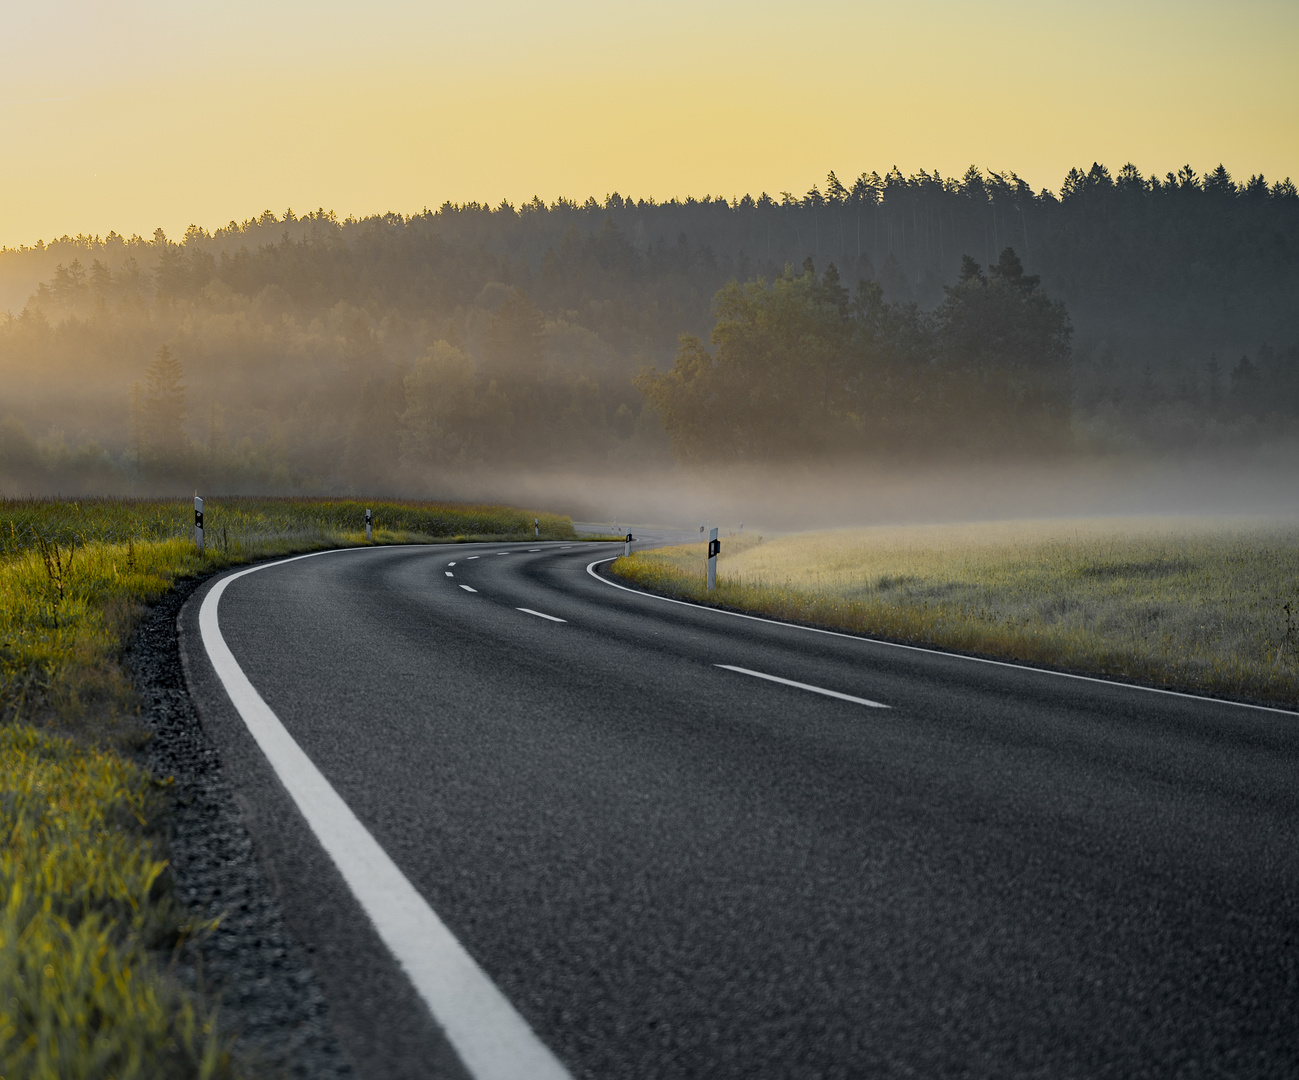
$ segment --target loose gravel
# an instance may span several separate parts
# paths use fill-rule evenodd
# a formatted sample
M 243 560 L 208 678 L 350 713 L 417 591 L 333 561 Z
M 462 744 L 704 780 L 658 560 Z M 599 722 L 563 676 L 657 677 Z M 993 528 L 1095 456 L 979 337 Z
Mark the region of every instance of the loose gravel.
M 221 918 L 216 930 L 182 950 L 173 972 L 182 984 L 219 1004 L 221 1027 L 237 1035 L 236 1052 L 253 1063 L 255 1073 L 277 1077 L 350 1078 L 355 1075 L 334 1037 L 325 999 L 304 949 L 291 936 L 240 812 L 236 794 L 223 776 L 218 752 L 204 731 L 184 683 L 175 623 L 181 607 L 202 581 L 195 579 L 180 582 L 144 616 L 129 643 L 125 660 L 141 699 L 141 719 L 150 734 L 143 753 L 146 764 L 158 778 L 173 777 L 170 808 L 163 825 L 175 897 L 196 919 Z

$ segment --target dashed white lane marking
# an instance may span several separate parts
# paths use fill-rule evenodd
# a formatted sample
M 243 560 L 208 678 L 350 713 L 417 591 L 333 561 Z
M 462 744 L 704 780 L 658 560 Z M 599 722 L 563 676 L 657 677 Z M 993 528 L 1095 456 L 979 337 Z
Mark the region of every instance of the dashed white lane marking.
M 461 589 L 471 593 L 476 593 L 478 590 L 463 584 L 458 585 Z
M 551 621 L 559 623 L 566 623 L 567 620 L 543 613 L 535 610 L 522 607 L 518 607 L 516 610 Z
M 817 686 L 783 678 L 737 666 L 724 664 L 715 664 L 716 667 L 822 695 L 875 708 L 890 708 L 882 703 Z
M 469 561 L 480 558 L 480 556 L 469 556 L 466 561 Z
M 444 571 L 445 575 L 445 576 L 450 577 L 454 577 L 454 573 L 448 570 L 449 571 Z
M 535 549 L 528 549 L 529 554 L 530 553 L 538 552 L 542 549 L 538 548 L 533 548 Z
M 302 750 L 242 671 L 220 632 L 217 607 L 226 588 L 238 578 L 277 565 L 331 552 L 320 552 L 244 569 L 218 581 L 201 603 L 199 618 L 201 639 L 217 675 L 246 726 L 375 927 L 381 939 L 401 965 L 474 1080 L 517 1080 L 522 1077 L 550 1080 L 572 1080 L 569 1073 L 486 975 Z
M 454 562 L 449 562 L 447 565 L 450 567 L 454 567 L 457 563 L 453 561 Z
M 500 555 L 507 555 L 512 553 L 508 551 L 503 551 L 505 552 L 498 552 L 495 554 Z
M 594 568 L 602 563 L 615 561 L 613 557 L 590 562 L 586 568 L 588 574 L 602 584 L 649 599 L 692 607 L 701 611 L 817 634 L 846 639 L 883 647 L 944 657 L 954 660 L 1008 668 L 1050 676 L 1185 699 L 1299 717 L 1299 711 L 1261 705 L 1154 687 L 1125 683 L 1113 680 L 957 653 L 921 646 L 892 642 L 857 634 L 846 633 L 717 608 L 651 593 L 610 581 L 596 573 Z

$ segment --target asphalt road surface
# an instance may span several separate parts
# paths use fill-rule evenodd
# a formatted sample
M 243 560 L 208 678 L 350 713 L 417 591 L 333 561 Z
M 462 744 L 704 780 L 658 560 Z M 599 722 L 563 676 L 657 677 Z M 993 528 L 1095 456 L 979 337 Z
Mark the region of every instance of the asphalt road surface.
M 1299 1075 L 1299 716 L 1124 687 L 745 619 L 612 587 L 587 567 L 622 550 L 611 545 L 528 544 L 356 549 L 267 566 L 230 583 L 220 598 L 219 628 L 236 662 L 305 754 L 537 1037 L 574 1077 L 1163 1077 Z M 313 955 L 345 1050 L 363 1077 L 471 1075 L 250 735 L 214 673 L 199 637 L 198 609 L 211 585 L 187 605 L 180 627 L 193 690 L 294 930 Z

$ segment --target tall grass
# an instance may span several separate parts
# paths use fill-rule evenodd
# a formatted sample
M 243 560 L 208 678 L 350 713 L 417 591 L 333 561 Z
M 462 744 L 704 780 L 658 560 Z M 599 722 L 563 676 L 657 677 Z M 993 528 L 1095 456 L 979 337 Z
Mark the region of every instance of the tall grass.
M 206 554 L 194 550 L 190 500 L 0 501 L 0 958 L 0 1078 L 219 1077 L 234 1071 L 227 1038 L 218 1034 L 214 1011 L 201 1007 L 166 978 L 157 950 L 188 930 L 168 895 L 165 857 L 149 828 L 161 806 L 156 781 L 122 754 L 143 739 L 134 692 L 121 666 L 121 652 L 144 606 L 166 592 L 176 579 L 271 555 L 364 543 L 364 509 L 374 510 L 376 543 L 456 539 L 531 539 L 536 516 L 545 538 L 575 539 L 570 519 L 503 507 L 424 503 L 242 498 L 206 500 Z
M 639 553 L 614 563 L 614 573 L 665 593 L 873 635 L 1207 692 L 1299 704 L 1299 523 L 1288 521 L 1231 522 L 1201 519 L 1147 518 L 1033 521 L 849 530 L 788 536 L 760 543 L 753 539 L 724 541 L 716 592 L 705 593 L 703 545 Z
M 154 781 L 121 757 L 25 728 L 0 728 L 0 977 L 0 1066 L 6 1079 L 72 1077 L 223 1077 L 232 1074 L 228 1040 L 217 1036 L 213 1017 L 158 974 L 154 951 L 171 943 L 186 927 L 158 883 L 166 867 L 141 834 L 157 798 Z

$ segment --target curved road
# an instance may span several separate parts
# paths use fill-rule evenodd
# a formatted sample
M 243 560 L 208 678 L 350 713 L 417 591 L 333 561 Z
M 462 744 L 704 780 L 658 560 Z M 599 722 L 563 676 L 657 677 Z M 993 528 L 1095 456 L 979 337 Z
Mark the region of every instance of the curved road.
M 611 545 L 531 544 L 358 549 L 267 565 L 230 581 L 219 598 L 219 630 L 235 662 L 319 773 L 536 1036 L 573 1077 L 1293 1076 L 1299 1074 L 1299 715 L 1128 688 L 726 615 L 613 587 L 588 566 L 621 550 Z M 210 583 L 181 614 L 181 642 L 193 691 L 294 930 L 314 956 L 343 1045 L 362 1077 L 487 1075 L 464 1064 L 245 726 L 207 656 L 198 621 Z

